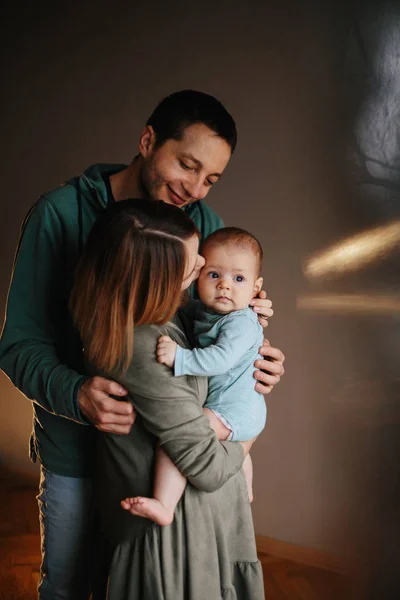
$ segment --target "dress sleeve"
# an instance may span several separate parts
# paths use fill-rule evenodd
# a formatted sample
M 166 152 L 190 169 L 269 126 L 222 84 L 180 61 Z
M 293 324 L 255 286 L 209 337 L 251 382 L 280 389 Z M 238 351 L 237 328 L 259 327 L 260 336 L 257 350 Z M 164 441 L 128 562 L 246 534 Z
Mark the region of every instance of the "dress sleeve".
M 139 327 L 135 330 L 134 354 L 131 364 L 124 376 L 117 378 L 127 388 L 132 402 L 147 429 L 158 438 L 161 446 L 186 478 L 198 489 L 208 492 L 212 492 L 218 489 L 241 468 L 244 458 L 243 448 L 239 442 L 219 442 L 209 423 L 208 418 L 204 416 L 196 378 L 188 377 L 175 378 L 170 368 L 157 362 L 155 354 L 157 339 L 164 332 L 155 326 Z M 169 335 L 174 336 L 173 331 L 169 331 Z

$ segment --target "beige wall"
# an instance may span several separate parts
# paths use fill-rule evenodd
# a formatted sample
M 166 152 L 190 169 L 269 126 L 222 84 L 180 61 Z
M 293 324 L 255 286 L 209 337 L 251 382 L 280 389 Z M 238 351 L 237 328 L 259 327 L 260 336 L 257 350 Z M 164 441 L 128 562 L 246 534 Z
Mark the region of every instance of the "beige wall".
M 259 237 L 265 249 L 264 283 L 277 311 L 267 331 L 272 343 L 282 348 L 287 356 L 287 375 L 268 399 L 268 425 L 254 447 L 255 481 L 254 518 L 258 534 L 331 551 L 340 551 L 351 535 L 351 524 L 357 511 L 347 471 L 341 467 L 347 460 L 346 434 L 342 436 L 344 418 L 337 400 L 349 384 L 366 379 L 375 353 L 367 344 L 380 324 L 367 319 L 303 314 L 296 310 L 296 295 L 311 289 L 302 274 L 301 261 L 309 254 L 354 231 L 373 223 L 362 211 L 360 201 L 350 189 L 344 164 L 350 114 L 336 68 L 341 59 L 341 44 L 345 27 L 328 3 L 287 2 L 280 9 L 241 2 L 194 4 L 188 9 L 178 2 L 167 2 L 161 11 L 151 6 L 110 14 L 110 8 L 90 13 L 84 9 L 51 15 L 31 15 L 30 26 L 22 27 L 15 14 L 8 48 L 10 58 L 5 75 L 7 103 L 3 113 L 3 219 L 1 223 L 1 300 L 4 301 L 20 220 L 38 195 L 95 162 L 129 161 L 136 152 L 136 141 L 147 115 L 158 100 L 171 91 L 191 87 L 217 95 L 235 116 L 239 131 L 239 147 L 221 182 L 210 195 L 210 202 L 228 223 L 247 227 Z M 0 459 L 9 465 L 32 471 L 27 458 L 27 441 L 31 423 L 31 405 L 2 377 L 0 383 Z M 355 288 L 352 278 L 326 284 L 325 289 Z M 355 463 L 360 447 L 353 443 L 348 449 Z

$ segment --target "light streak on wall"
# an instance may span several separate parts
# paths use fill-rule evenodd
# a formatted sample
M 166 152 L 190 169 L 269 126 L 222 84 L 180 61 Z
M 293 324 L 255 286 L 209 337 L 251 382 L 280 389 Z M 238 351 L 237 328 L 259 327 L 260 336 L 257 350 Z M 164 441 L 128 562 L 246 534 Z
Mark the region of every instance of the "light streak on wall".
M 400 220 L 395 222 L 366 231 L 343 240 L 327 249 L 316 254 L 305 262 L 304 271 L 305 276 L 310 279 L 315 279 L 327 276 L 337 276 L 346 272 L 359 270 L 366 265 L 386 257 L 393 250 L 400 245 Z
M 316 312 L 344 313 L 351 314 L 357 313 L 376 314 L 396 314 L 400 313 L 400 297 L 393 294 L 363 293 L 365 294 L 318 294 L 320 295 L 312 294 L 298 296 L 296 302 L 297 309 Z

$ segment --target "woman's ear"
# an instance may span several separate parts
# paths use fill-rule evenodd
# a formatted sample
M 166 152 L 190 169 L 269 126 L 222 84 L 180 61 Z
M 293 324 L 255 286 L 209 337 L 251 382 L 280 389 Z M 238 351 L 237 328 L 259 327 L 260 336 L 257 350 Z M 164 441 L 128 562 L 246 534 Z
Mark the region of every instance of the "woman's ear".
M 146 159 L 153 152 L 156 140 L 156 135 L 152 126 L 147 125 L 143 130 L 140 138 L 139 147 L 140 154 Z
M 261 290 L 263 285 L 263 278 L 261 277 L 259 277 L 255 282 L 253 290 L 253 298 L 257 296 Z

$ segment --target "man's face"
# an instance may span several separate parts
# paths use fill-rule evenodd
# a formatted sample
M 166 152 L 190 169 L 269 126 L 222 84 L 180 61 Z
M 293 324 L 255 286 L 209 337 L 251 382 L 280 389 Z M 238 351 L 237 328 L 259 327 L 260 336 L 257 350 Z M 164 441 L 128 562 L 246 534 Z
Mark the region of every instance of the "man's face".
M 228 143 L 203 124 L 198 123 L 190 126 L 185 129 L 181 140 L 168 139 L 160 148 L 154 149 L 155 136 L 150 127 L 147 147 L 143 145 L 146 141 L 143 135 L 141 142 L 141 153 L 143 160 L 141 176 L 141 182 L 145 192 L 155 200 L 160 200 L 181 207 L 206 197 L 210 189 L 220 178 L 231 156 L 231 149 Z

